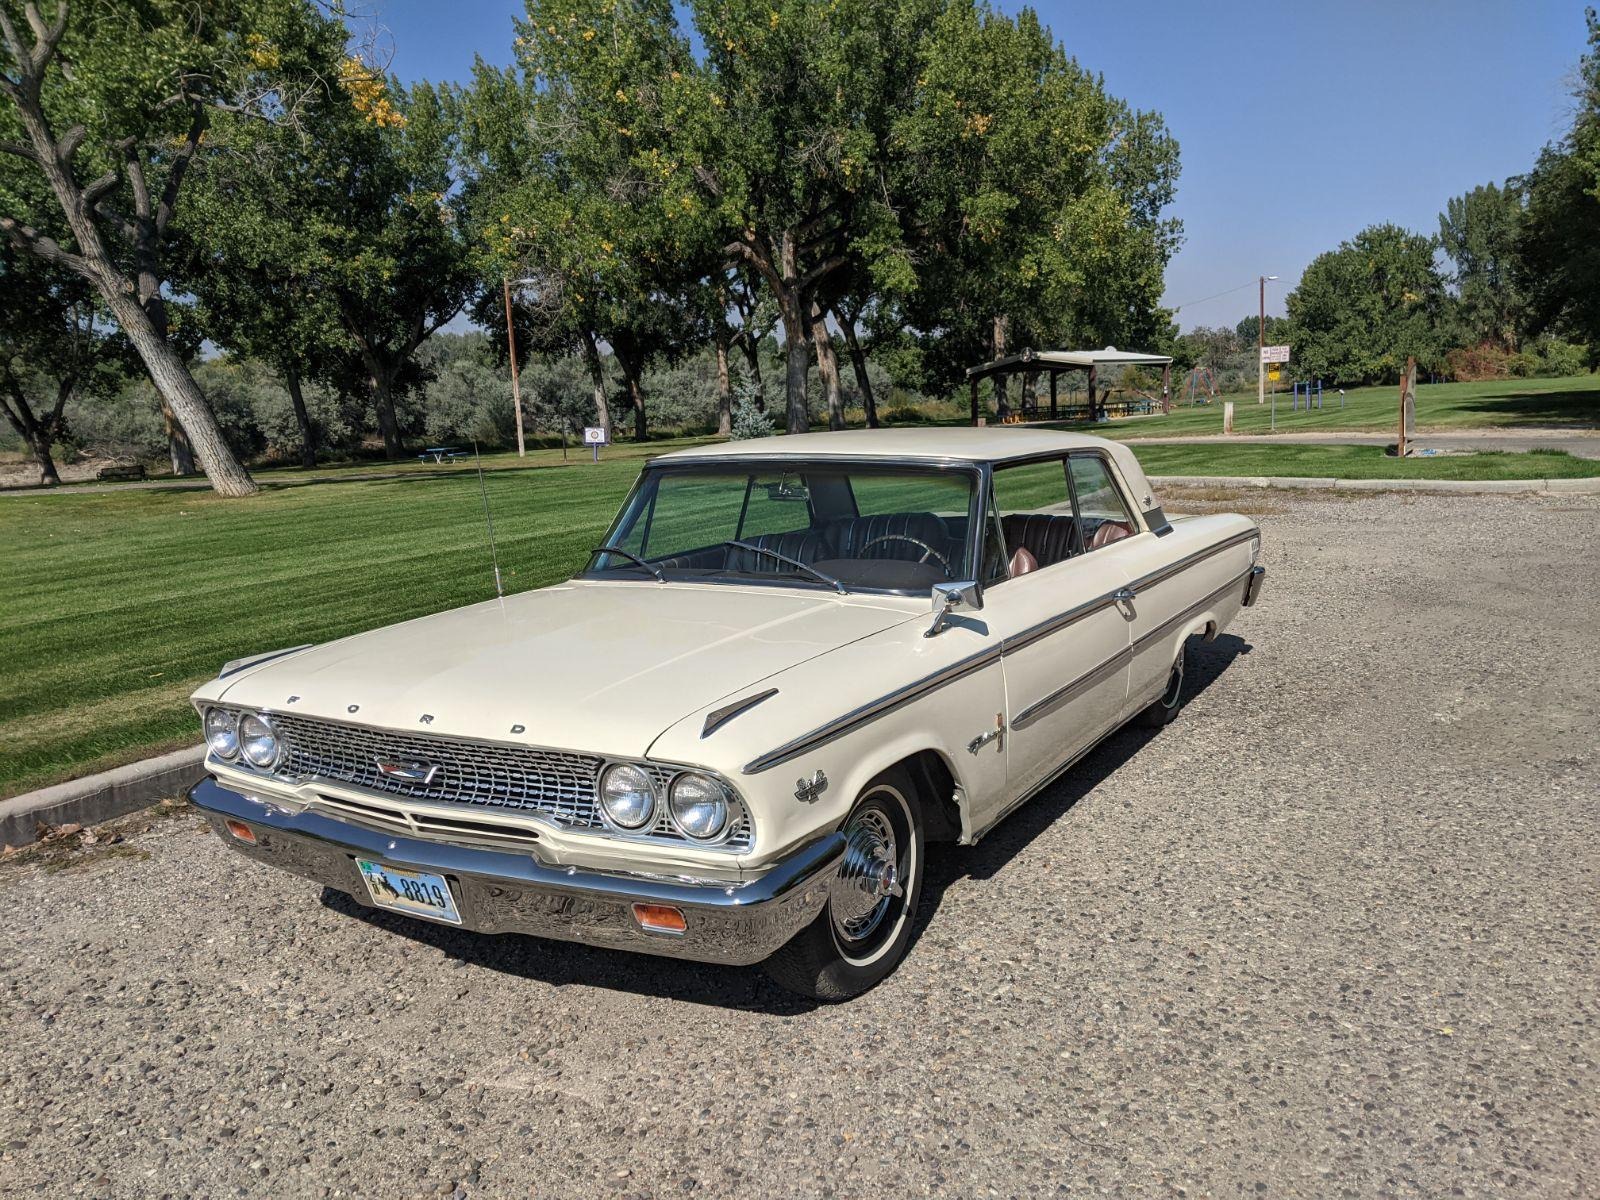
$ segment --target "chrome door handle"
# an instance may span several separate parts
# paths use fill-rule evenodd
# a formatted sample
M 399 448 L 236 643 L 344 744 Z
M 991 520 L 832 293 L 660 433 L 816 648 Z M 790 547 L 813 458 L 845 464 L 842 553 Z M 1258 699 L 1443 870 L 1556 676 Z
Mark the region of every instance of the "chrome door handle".
M 1136 597 L 1136 593 L 1134 589 L 1130 587 L 1124 587 L 1115 591 L 1112 595 L 1113 600 L 1117 602 L 1132 602 Z

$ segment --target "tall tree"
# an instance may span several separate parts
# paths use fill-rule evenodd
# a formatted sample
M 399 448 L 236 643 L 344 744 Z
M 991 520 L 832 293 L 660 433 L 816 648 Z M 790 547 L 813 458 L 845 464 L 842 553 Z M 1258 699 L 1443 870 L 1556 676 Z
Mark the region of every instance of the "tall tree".
M 1521 239 L 1519 279 L 1528 296 L 1533 331 L 1555 330 L 1589 343 L 1591 358 L 1600 352 L 1600 236 L 1600 18 L 1592 7 L 1586 10 L 1588 47 L 1578 67 L 1575 91 L 1576 109 L 1572 126 L 1562 141 L 1545 147 L 1532 170 L 1521 182 L 1528 201 Z
M 1434 240 L 1389 224 L 1368 227 L 1337 249 L 1314 258 L 1287 299 L 1288 336 L 1299 372 L 1344 383 L 1392 382 L 1398 378 L 1407 357 L 1414 357 L 1425 367 L 1441 366 L 1447 340 L 1443 333 L 1444 285 L 1436 266 Z M 1251 321 L 1241 322 L 1241 334 Z
M 404 448 L 394 400 L 417 351 L 429 337 L 464 310 L 483 283 L 468 247 L 455 175 L 458 129 L 452 105 L 441 92 L 425 82 L 406 88 L 351 61 L 342 80 L 352 99 L 355 119 L 342 125 L 335 161 L 329 162 L 315 250 L 319 259 L 315 285 L 324 288 L 367 378 L 387 458 L 398 459 Z
M 14 245 L 89 282 L 129 339 L 218 493 L 247 496 L 256 487 L 229 447 L 204 396 L 169 338 L 167 250 L 186 175 L 218 111 L 253 111 L 266 120 L 292 117 L 300 99 L 290 65 L 277 47 L 302 44 L 310 30 L 326 19 L 299 0 L 217 0 L 200 10 L 186 0 L 107 0 L 95 6 L 58 0 L 48 18 L 37 3 L 0 0 L 0 150 L 27 164 L 54 202 L 47 213 L 17 208 L 17 188 L 0 175 L 0 233 Z
M 908 281 L 909 269 L 898 199 L 888 189 L 895 115 L 911 103 L 917 84 L 917 45 L 940 7 L 936 0 L 696 0 L 689 6 L 707 55 L 698 78 L 704 96 L 673 145 L 677 174 L 693 183 L 727 233 L 727 252 L 759 275 L 769 290 L 784 326 L 786 425 L 791 433 L 809 428 L 806 380 L 817 325 L 812 314 L 818 291 L 849 264 L 852 252 L 880 279 Z
M 711 336 L 702 288 L 715 263 L 705 206 L 673 182 L 672 138 L 697 101 L 694 58 L 666 0 L 618 4 L 597 0 L 529 0 L 527 21 L 518 22 L 517 67 L 503 72 L 478 64 L 472 94 L 466 98 L 469 202 L 483 244 L 502 272 L 528 281 L 525 295 L 547 345 L 577 342 L 590 366 L 602 423 L 608 423 L 599 347 L 608 345 L 623 379 L 625 402 L 633 411 L 635 438 L 648 436 L 648 409 L 642 379 L 656 357 L 673 358 Z
M 1456 291 L 1456 315 L 1461 327 L 1460 340 L 1473 345 L 1491 342 L 1508 351 L 1515 351 L 1526 322 L 1526 301 L 1516 276 L 1523 212 L 1522 198 L 1514 187 L 1500 188 L 1491 182 L 1447 201 L 1446 211 L 1439 216 L 1439 242 L 1452 265 L 1451 281 Z
M 896 122 L 897 170 L 904 179 L 914 229 L 917 283 L 908 293 L 884 297 L 903 308 L 903 323 L 921 333 L 932 373 L 949 380 L 974 361 L 1031 345 L 1141 343 L 1157 337 L 1167 321 L 1159 306 L 1165 264 L 1180 242 L 1180 224 L 1164 214 L 1174 194 L 1179 149 L 1158 115 L 1138 112 L 1106 93 L 1102 81 L 1084 70 L 1026 8 L 1014 20 L 970 0 L 954 0 L 933 21 L 919 50 L 920 84 L 916 101 Z

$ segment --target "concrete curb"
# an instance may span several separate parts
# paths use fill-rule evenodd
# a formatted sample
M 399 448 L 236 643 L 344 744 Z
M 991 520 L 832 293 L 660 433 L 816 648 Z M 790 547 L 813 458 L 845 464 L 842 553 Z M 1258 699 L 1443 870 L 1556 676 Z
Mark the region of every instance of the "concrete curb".
M 22 846 L 37 841 L 37 826 L 75 823 L 87 825 L 103 821 L 143 808 L 180 792 L 203 775 L 204 747 L 193 747 L 0 801 L 0 845 Z
M 1343 479 L 1315 477 L 1164 476 L 1150 476 L 1150 482 L 1157 487 L 1221 487 L 1308 490 L 1339 490 L 1385 492 L 1422 492 L 1468 494 L 1528 494 L 1551 493 L 1600 495 L 1600 477 L 1541 480 L 1495 480 L 1479 481 L 1380 479 Z

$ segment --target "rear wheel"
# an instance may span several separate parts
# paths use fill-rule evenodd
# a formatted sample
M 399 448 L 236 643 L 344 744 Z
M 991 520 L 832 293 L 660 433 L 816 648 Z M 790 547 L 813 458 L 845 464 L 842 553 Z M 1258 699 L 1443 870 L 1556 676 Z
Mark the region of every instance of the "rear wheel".
M 1191 652 L 1191 639 L 1185 639 L 1181 646 L 1176 660 L 1169 675 L 1166 689 L 1158 699 L 1140 713 L 1137 720 L 1143 726 L 1157 728 L 1164 726 L 1175 718 L 1182 705 L 1185 680 Z
M 902 771 L 890 771 L 869 783 L 844 826 L 846 849 L 826 907 L 817 919 L 765 962 L 765 969 L 777 983 L 796 993 L 824 1001 L 839 1001 L 861 994 L 892 973 L 903 957 L 909 942 L 924 875 L 924 840 L 915 791 Z

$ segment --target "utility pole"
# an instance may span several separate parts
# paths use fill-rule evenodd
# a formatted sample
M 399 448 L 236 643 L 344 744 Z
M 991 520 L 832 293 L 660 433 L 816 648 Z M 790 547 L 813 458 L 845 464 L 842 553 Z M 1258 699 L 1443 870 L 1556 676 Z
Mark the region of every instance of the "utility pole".
M 1278 279 L 1277 275 L 1263 275 L 1258 278 L 1260 295 L 1260 303 L 1258 325 L 1258 404 L 1265 403 L 1264 322 L 1265 318 L 1264 287 L 1266 281 Z
M 511 296 L 508 277 L 503 282 L 505 312 L 507 324 L 507 336 L 514 404 L 518 458 L 525 457 L 525 444 L 523 414 L 520 392 L 519 369 L 514 337 Z

